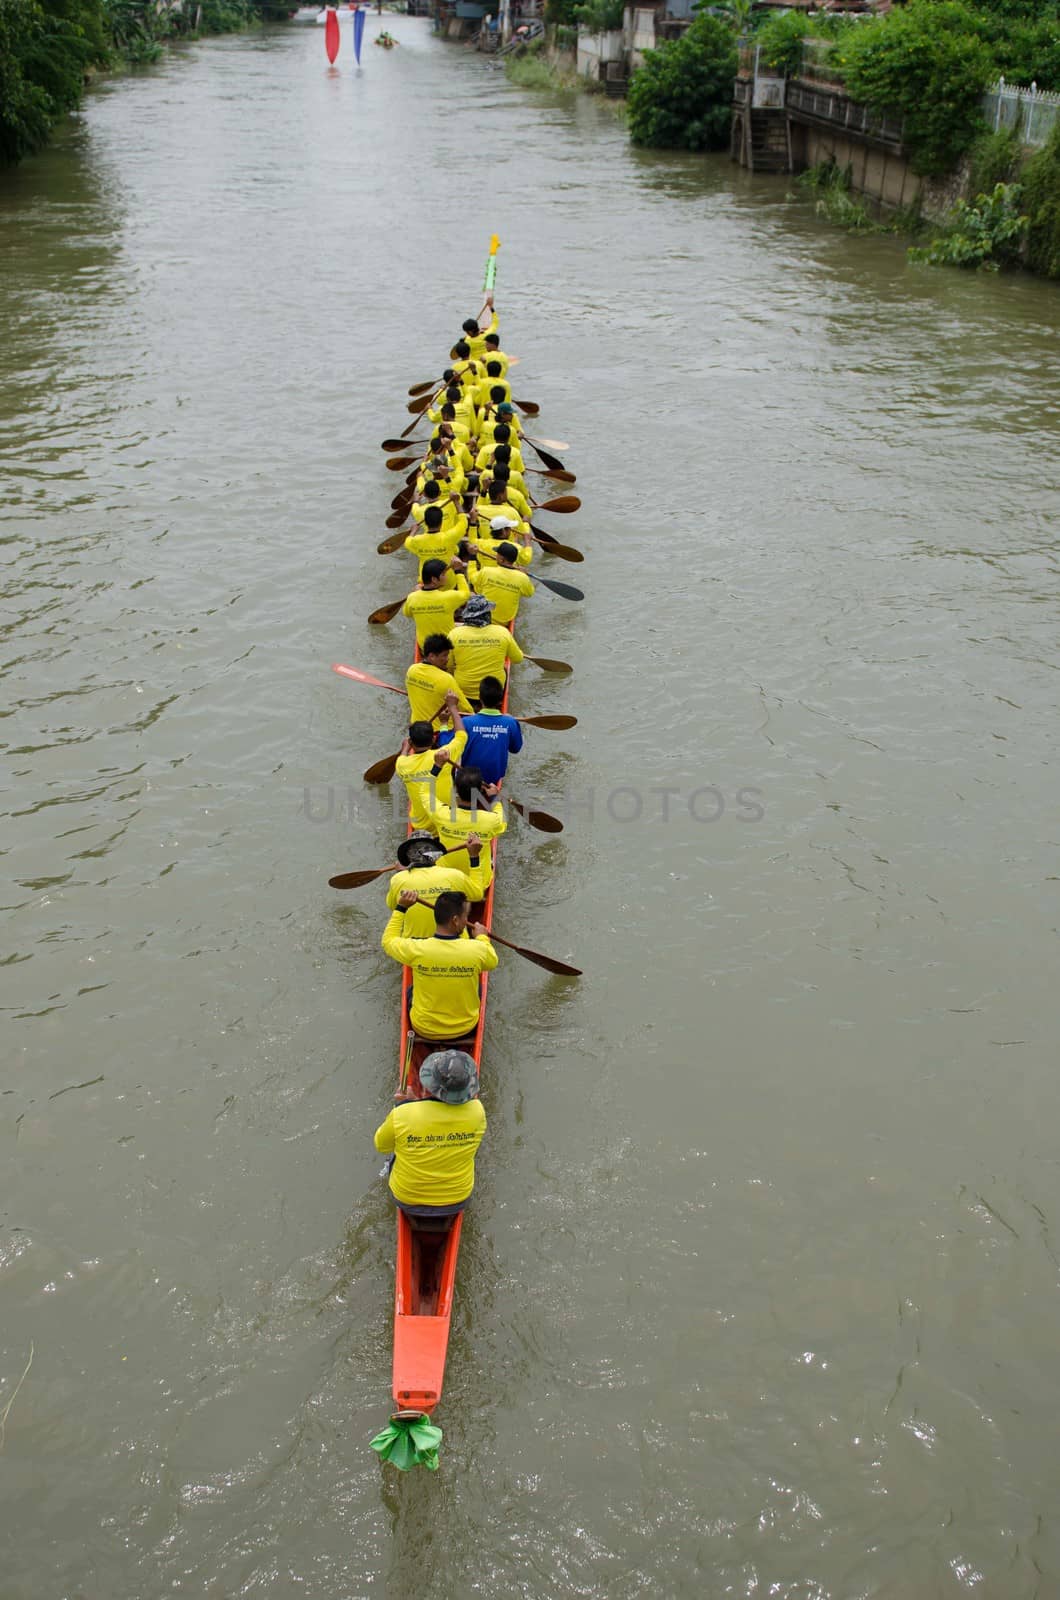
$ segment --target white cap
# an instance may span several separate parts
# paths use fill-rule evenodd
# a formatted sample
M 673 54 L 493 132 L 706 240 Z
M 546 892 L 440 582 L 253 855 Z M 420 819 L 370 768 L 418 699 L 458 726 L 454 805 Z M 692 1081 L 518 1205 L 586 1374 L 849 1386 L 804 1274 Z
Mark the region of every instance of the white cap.
M 518 527 L 518 523 L 506 517 L 499 516 L 492 519 L 490 523 L 491 530 L 496 531 L 504 529 L 512 529 Z

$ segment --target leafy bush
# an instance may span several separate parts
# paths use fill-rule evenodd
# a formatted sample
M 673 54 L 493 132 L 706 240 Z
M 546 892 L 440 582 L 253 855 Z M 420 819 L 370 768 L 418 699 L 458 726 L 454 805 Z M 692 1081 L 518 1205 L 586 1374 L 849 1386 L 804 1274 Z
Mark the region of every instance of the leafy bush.
M 801 64 L 803 40 L 811 31 L 809 21 L 803 12 L 793 11 L 772 15 L 760 26 L 753 41 L 760 51 L 760 60 L 763 65 L 792 77 L 797 73 Z
M 0 0 L 0 164 L 11 164 L 40 146 L 46 140 L 52 121 L 51 109 L 45 91 L 29 77 L 24 69 L 24 63 L 35 38 L 44 29 L 44 16 L 36 0 Z
M 909 258 L 934 265 L 946 265 L 997 271 L 1000 265 L 1016 263 L 1029 220 L 1020 210 L 1021 186 L 998 183 L 990 194 L 979 194 L 973 202 L 959 201 L 954 209 L 952 225 L 927 248 L 911 248 Z
M 1023 205 L 1028 217 L 1026 248 L 1026 263 L 1032 270 L 1052 279 L 1060 279 L 1060 125 L 1058 123 L 1045 147 L 1032 156 L 1023 170 Z
M 645 53 L 643 66 L 633 73 L 627 94 L 628 118 L 632 141 L 637 145 L 696 150 L 723 148 L 729 139 L 733 80 L 737 69 L 737 44 L 731 27 L 722 19 L 701 11 L 680 39 L 666 42 Z
M 851 199 L 851 173 L 849 168 L 841 168 L 830 158 L 807 169 L 798 179 L 799 184 L 816 195 L 815 206 L 816 213 L 837 225 L 855 233 L 874 233 L 886 231 L 872 217 L 863 201 Z
M 576 23 L 575 12 L 577 0 L 546 0 L 544 11 L 546 24 L 572 26 Z
M 574 12 L 577 23 L 591 33 L 596 34 L 623 28 L 624 0 L 584 0 L 575 6 Z
M 969 191 L 976 195 L 990 193 L 998 183 L 1012 183 L 1018 176 L 1022 162 L 1023 148 L 1018 132 L 1014 129 L 1001 129 L 997 132 L 982 134 L 972 147 L 969 180 Z
M 996 73 L 990 49 L 976 30 L 976 15 L 960 0 L 910 0 L 905 7 L 853 29 L 844 40 L 841 55 L 850 96 L 877 109 L 897 112 L 904 117 L 905 135 L 914 171 L 937 175 L 950 171 L 983 127 L 980 106 L 982 93 Z

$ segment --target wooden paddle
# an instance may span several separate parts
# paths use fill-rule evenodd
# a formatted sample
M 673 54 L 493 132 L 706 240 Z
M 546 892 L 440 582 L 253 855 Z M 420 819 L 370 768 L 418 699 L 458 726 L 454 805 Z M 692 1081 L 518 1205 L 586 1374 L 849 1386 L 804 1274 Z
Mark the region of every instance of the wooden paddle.
M 522 412 L 528 416 L 537 416 L 540 412 L 540 405 L 536 403 L 513 398 L 513 404 Z
M 534 581 L 566 599 L 572 601 L 584 601 L 584 592 L 574 586 L 540 576 L 537 576 Z
M 525 654 L 523 659 L 536 665 L 546 672 L 568 674 L 573 672 L 572 666 L 561 661 L 548 658 L 539 658 Z
M 385 527 L 392 529 L 403 527 L 408 520 L 410 500 L 404 507 L 396 508 L 386 520 Z
M 406 470 L 410 467 L 419 465 L 422 461 L 422 457 L 408 455 L 410 456 L 392 457 L 385 463 L 387 470 L 394 472 Z
M 577 479 L 574 473 L 562 468 L 551 469 L 527 467 L 525 470 L 548 479 L 569 484 L 575 484 Z
M 555 833 L 563 831 L 563 824 L 559 819 L 546 812 L 533 808 L 528 808 L 508 796 L 506 803 L 532 826 L 540 831 Z
M 535 509 L 543 509 L 559 513 L 572 513 L 581 507 L 582 502 L 577 495 L 561 495 L 544 502 L 531 502 Z
M 386 689 L 404 696 L 406 692 L 405 690 L 357 669 L 344 664 L 332 663 L 332 670 L 338 674 L 361 683 Z
M 563 452 L 569 450 L 571 447 L 569 443 L 546 438 L 540 438 L 534 439 L 525 433 L 521 436 L 536 447 L 544 446 L 552 450 Z
M 491 929 L 489 933 L 489 939 L 507 948 L 556 975 L 575 977 L 583 975 L 582 970 L 551 957 L 513 943 L 497 934 Z
M 410 530 L 402 529 L 392 534 L 377 546 L 377 553 L 386 555 L 394 552 L 403 547 L 410 534 Z
M 413 385 L 408 388 L 407 393 L 409 396 L 416 397 L 420 396 L 429 391 L 438 391 L 441 387 L 441 383 L 440 379 L 433 379 Z
M 371 784 L 388 784 L 394 776 L 396 765 L 400 752 L 396 752 L 394 755 L 383 758 L 372 765 L 363 773 L 364 781 Z
M 396 616 L 405 603 L 404 597 L 395 602 L 382 606 L 369 615 L 367 619 L 368 623 L 374 625 L 386 624 Z
M 414 413 L 418 418 L 424 412 L 429 409 L 432 403 L 432 397 L 429 393 L 408 403 L 407 409 L 410 413 Z
M 584 554 L 573 547 L 567 546 L 552 538 L 544 539 L 535 531 L 534 536 L 545 552 L 558 558 L 571 562 L 584 562 Z
M 558 457 L 541 448 L 525 434 L 521 436 L 523 442 L 529 444 L 547 468 L 555 470 L 563 470 L 562 460 Z
M 407 451 L 411 443 L 422 443 L 426 444 L 429 441 L 425 439 L 418 441 L 411 441 L 406 437 L 400 438 L 393 438 L 383 441 L 381 447 L 384 451 L 392 453 Z
M 403 432 L 401 437 L 406 440 L 414 431 L 421 419 L 418 414 Z

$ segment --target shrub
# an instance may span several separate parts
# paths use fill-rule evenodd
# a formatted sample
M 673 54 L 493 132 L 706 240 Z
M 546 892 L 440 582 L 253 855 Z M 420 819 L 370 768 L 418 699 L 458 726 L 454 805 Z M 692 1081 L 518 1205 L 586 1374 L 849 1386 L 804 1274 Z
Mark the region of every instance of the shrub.
M 979 194 L 973 202 L 959 201 L 954 209 L 952 223 L 945 234 L 935 240 L 926 248 L 910 248 L 909 258 L 934 265 L 951 265 L 974 269 L 997 270 L 1001 265 L 1016 263 L 1029 220 L 1020 210 L 1021 186 L 998 183 L 990 194 Z
M 723 19 L 700 12 L 682 37 L 645 52 L 644 64 L 631 77 L 627 99 L 630 134 L 635 145 L 701 150 L 725 147 L 729 137 L 733 81 L 737 68 L 737 44 L 732 30 Z
M 859 233 L 874 233 L 886 231 L 872 217 L 863 201 L 851 199 L 851 175 L 849 167 L 843 170 L 830 158 L 806 170 L 798 179 L 799 184 L 816 195 L 815 208 L 816 214 L 849 231 Z
M 976 14 L 959 0 L 910 0 L 907 6 L 849 32 L 841 51 L 847 87 L 852 97 L 880 110 L 902 114 L 912 167 L 921 174 L 941 174 L 952 170 L 983 126 L 980 108 L 982 93 L 996 73 L 990 49 L 976 30 Z
M 969 191 L 975 195 L 990 193 L 998 183 L 1012 183 L 1019 173 L 1022 162 L 1023 148 L 1018 132 L 1014 129 L 1001 129 L 997 132 L 982 134 L 972 147 L 969 180 Z
M 622 28 L 623 22 L 624 0 L 585 0 L 574 7 L 575 21 L 590 33 L 597 34 Z
M 788 76 L 795 76 L 801 64 L 803 39 L 812 31 L 805 13 L 791 11 L 770 16 L 757 31 L 754 42 L 759 48 L 761 63 Z
M 12 164 L 40 146 L 47 137 L 52 119 L 48 99 L 43 89 L 26 75 L 24 63 L 34 38 L 44 30 L 44 16 L 36 0 L 0 0 L 0 164 Z
M 1052 279 L 1060 279 L 1060 123 L 1054 129 L 1047 145 L 1028 160 L 1023 172 L 1023 206 L 1028 218 L 1026 249 L 1026 264 L 1034 271 Z

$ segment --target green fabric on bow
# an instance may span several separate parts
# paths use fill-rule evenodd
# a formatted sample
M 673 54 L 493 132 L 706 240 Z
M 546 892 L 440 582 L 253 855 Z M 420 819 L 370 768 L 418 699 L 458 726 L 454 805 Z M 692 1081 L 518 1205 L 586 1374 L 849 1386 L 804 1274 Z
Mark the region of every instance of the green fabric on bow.
M 431 1423 L 426 1413 L 413 1416 L 393 1416 L 386 1428 L 371 1441 L 371 1446 L 384 1461 L 389 1461 L 402 1471 L 407 1471 L 418 1464 L 434 1471 L 439 1467 L 438 1450 L 443 1436 L 442 1429 Z

